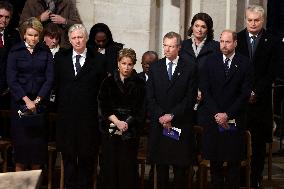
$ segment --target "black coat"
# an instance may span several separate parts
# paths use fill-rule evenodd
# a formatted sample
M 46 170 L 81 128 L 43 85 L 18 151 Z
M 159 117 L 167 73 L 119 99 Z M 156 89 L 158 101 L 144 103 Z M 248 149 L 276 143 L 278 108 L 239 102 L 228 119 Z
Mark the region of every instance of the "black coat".
M 232 61 L 227 78 L 225 76 L 222 53 L 218 54 L 214 54 L 208 57 L 208 60 L 203 67 L 201 74 L 200 89 L 204 96 L 204 108 L 199 113 L 202 118 L 201 124 L 204 128 L 204 136 L 203 151 L 206 159 L 215 160 L 235 160 L 240 158 L 241 152 L 242 136 L 244 128 L 245 111 L 251 88 L 251 73 L 252 75 L 251 67 L 247 58 L 237 53 L 235 55 Z M 235 119 L 238 131 L 230 133 L 231 132 L 226 132 L 220 133 L 218 124 L 215 121 L 214 115 L 217 113 L 223 113 L 223 112 L 227 113 L 229 119 Z
M 124 82 L 121 81 L 118 71 L 115 71 L 113 75 L 107 77 L 103 82 L 101 86 L 98 98 L 100 117 L 102 125 L 101 125 L 103 133 L 108 134 L 108 130 L 110 122 L 108 119 L 109 116 L 114 115 L 123 121 L 130 116 L 133 118 L 129 124 L 129 130 L 134 137 L 138 134 L 144 123 L 145 111 L 144 103 L 145 99 L 145 84 L 143 80 L 135 73 L 134 73 L 128 78 L 124 80 Z M 119 115 L 122 113 L 117 110 L 119 109 L 128 110 L 127 115 Z
M 18 42 L 20 41 L 20 37 L 18 31 L 17 31 L 13 29 L 5 29 L 4 32 L 4 47 L 0 49 L 0 108 L 7 108 L 9 103 L 9 94 L 2 96 L 1 95 L 7 89 L 6 74 L 6 68 L 8 53 L 12 46 Z
M 188 64 L 180 58 L 179 60 L 171 81 L 168 78 L 166 63 L 166 59 L 164 58 L 152 64 L 150 68 L 148 80 L 146 84 L 147 100 L 148 111 L 151 118 L 151 125 L 149 137 L 149 157 L 151 162 L 160 164 L 189 165 L 193 155 L 192 152 L 193 139 L 192 134 L 192 110 L 195 100 L 197 92 L 197 69 L 195 64 Z M 171 113 L 175 115 L 172 121 L 172 126 L 182 129 L 182 132 L 179 141 L 166 137 L 162 133 L 163 128 L 159 122 L 159 117 L 167 113 Z
M 56 130 L 57 132 L 57 143 L 59 150 L 64 152 L 65 154 L 82 155 L 95 153 L 97 149 L 96 146 L 98 143 L 99 137 L 97 111 L 98 108 L 97 103 L 97 96 L 101 82 L 105 72 L 103 68 L 104 59 L 99 53 L 93 54 L 91 50 L 87 50 L 87 56 L 85 62 L 80 71 L 75 77 L 75 74 L 72 59 L 72 49 L 58 52 L 55 56 L 55 75 L 56 85 L 55 89 L 58 102 L 58 118 Z
M 262 141 L 269 142 L 273 141 L 272 140 L 272 83 L 274 75 L 274 69 L 275 67 L 273 59 L 275 47 L 275 43 L 271 35 L 270 35 L 264 30 L 263 30 L 254 54 L 254 58 L 249 61 L 252 63 L 254 72 L 253 76 L 253 80 L 252 91 L 254 91 L 257 97 L 257 103 L 249 105 L 247 119 L 247 127 L 251 130 L 252 137 L 256 137 Z M 238 44 L 236 50 L 245 56 L 249 58 L 249 48 L 248 33 L 246 29 L 238 33 L 237 38 Z
M 213 40 L 205 41 L 204 45 L 201 50 L 197 57 L 196 57 L 194 52 L 192 48 L 192 39 L 186 39 L 188 40 L 184 40 L 181 47 L 180 55 L 185 61 L 185 62 L 197 64 L 199 72 L 203 66 L 206 60 L 207 56 L 211 55 L 212 53 L 219 52 L 219 42 Z

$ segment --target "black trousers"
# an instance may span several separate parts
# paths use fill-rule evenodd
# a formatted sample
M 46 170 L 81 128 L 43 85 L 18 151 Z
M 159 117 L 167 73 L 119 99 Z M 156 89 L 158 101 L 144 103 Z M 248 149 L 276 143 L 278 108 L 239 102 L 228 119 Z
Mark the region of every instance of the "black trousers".
M 189 167 L 187 166 L 179 166 L 173 165 L 174 179 L 174 189 L 187 189 L 188 187 L 188 173 Z M 157 169 L 157 185 L 158 189 L 168 189 L 169 187 L 169 182 L 168 184 L 169 178 L 169 165 L 160 165 L 158 164 L 156 165 Z
M 223 163 L 225 162 L 221 161 L 210 161 L 210 169 L 212 184 L 212 189 L 239 189 L 240 187 L 240 161 L 229 161 L 228 164 L 226 172 L 224 170 Z
M 252 150 L 251 169 L 251 183 L 252 187 L 257 188 L 258 188 L 262 180 L 262 175 L 264 168 L 266 152 L 266 142 L 252 138 Z
M 120 136 L 116 135 L 110 137 L 104 136 L 102 142 L 102 165 L 101 169 L 102 177 L 102 189 L 138 189 L 138 170 L 137 159 L 138 143 L 139 139 L 131 139 L 123 141 Z
M 62 156 L 64 167 L 64 180 L 65 188 L 68 189 L 92 189 L 93 187 L 93 179 L 95 167 L 95 161 L 97 157 L 97 155 L 91 154 L 83 156 L 78 155 L 64 154 L 63 152 Z

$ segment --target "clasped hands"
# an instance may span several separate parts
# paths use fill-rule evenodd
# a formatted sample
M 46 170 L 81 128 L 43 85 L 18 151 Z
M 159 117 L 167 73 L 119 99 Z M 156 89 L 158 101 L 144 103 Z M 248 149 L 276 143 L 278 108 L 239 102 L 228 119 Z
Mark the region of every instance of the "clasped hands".
M 60 15 L 54 14 L 52 14 L 50 10 L 47 10 L 43 12 L 40 16 L 40 18 L 39 16 L 41 22 L 47 21 L 49 18 L 53 23 L 58 24 L 66 24 L 66 19 Z
M 118 120 L 118 121 L 114 123 L 120 131 L 124 132 L 127 131 L 128 127 L 128 124 L 124 121 Z
M 226 113 L 218 113 L 214 116 L 216 123 L 217 121 L 217 124 L 226 129 L 228 129 L 228 117 Z
M 168 129 L 172 128 L 171 122 L 173 118 L 172 114 L 165 114 L 159 118 L 159 122 L 163 127 Z

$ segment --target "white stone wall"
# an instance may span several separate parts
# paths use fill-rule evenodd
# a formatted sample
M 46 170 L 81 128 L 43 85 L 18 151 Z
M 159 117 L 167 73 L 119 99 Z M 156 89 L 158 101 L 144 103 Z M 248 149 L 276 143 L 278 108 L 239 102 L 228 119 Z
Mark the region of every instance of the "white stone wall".
M 141 67 L 140 62 L 142 54 L 149 49 L 150 39 L 150 16 L 151 0 L 85 0 L 78 0 L 77 5 L 82 19 L 87 28 L 89 29 L 96 23 L 102 22 L 106 24 L 110 27 L 113 36 L 113 40 L 124 44 L 126 45 L 123 47 L 132 48 L 136 51 L 138 61 L 135 67 L 137 71 L 141 71 Z
M 125 47 L 132 47 L 137 53 L 138 62 L 135 68 L 139 71 L 141 70 L 141 57 L 144 52 L 148 50 L 156 50 L 161 58 L 163 56 L 162 47 L 162 39 L 165 33 L 172 31 L 179 33 L 184 25 L 184 23 L 181 23 L 184 18 L 179 18 L 186 12 L 187 19 L 186 20 L 188 27 L 193 16 L 194 15 L 199 12 L 206 12 L 212 17 L 214 24 L 214 31 L 215 40 L 219 40 L 219 37 L 222 30 L 226 28 L 235 30 L 239 30 L 243 28 L 243 8 L 247 3 L 265 4 L 267 0 L 247 0 L 243 1 L 233 0 L 76 0 L 76 4 L 84 24 L 89 29 L 96 23 L 101 22 L 105 23 L 110 27 L 115 41 L 125 44 Z M 180 7 L 184 4 L 189 4 L 185 11 L 184 7 Z

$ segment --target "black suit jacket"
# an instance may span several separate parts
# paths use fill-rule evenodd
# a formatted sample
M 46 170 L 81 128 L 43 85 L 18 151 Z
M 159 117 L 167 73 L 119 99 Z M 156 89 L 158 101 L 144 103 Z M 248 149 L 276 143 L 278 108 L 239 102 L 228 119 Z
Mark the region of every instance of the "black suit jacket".
M 7 59 L 9 51 L 13 45 L 20 41 L 20 37 L 18 31 L 17 31 L 13 29 L 5 29 L 4 32 L 4 48 L 0 48 L 0 109 L 8 109 L 10 104 L 10 93 L 6 93 L 8 88 L 6 78 L 6 71 Z M 2 96 L 2 95 L 5 91 L 5 95 Z
M 152 64 L 150 68 L 148 80 L 146 84 L 147 98 L 148 112 L 151 117 L 151 126 L 149 139 L 150 157 L 150 161 L 157 163 L 163 164 L 186 165 L 190 164 L 190 160 L 192 157 L 192 115 L 192 110 L 197 92 L 197 82 L 196 74 L 197 70 L 195 64 L 189 64 L 185 62 L 180 58 L 178 62 L 177 66 L 173 75 L 172 81 L 169 82 L 166 65 L 166 59 L 164 58 Z M 172 121 L 172 126 L 182 129 L 182 133 L 179 141 L 163 136 L 162 132 L 163 128 L 159 121 L 159 117 L 166 113 L 170 113 L 174 114 L 174 118 Z
M 204 150 L 205 157 L 211 160 L 231 160 L 240 158 L 240 148 L 242 132 L 244 128 L 245 111 L 250 94 L 251 88 L 251 78 L 252 70 L 248 59 L 238 53 L 236 53 L 231 63 L 228 76 L 226 78 L 223 62 L 223 57 L 221 53 L 209 56 L 202 70 L 201 74 L 200 89 L 204 98 L 204 108 L 198 112 L 202 118 L 201 124 L 204 126 Z M 235 119 L 238 131 L 230 133 L 224 132 L 220 134 L 218 125 L 215 121 L 214 115 L 218 113 L 223 113 L 223 112 L 227 113 L 229 119 Z
M 250 61 L 253 66 L 253 80 L 252 91 L 254 91 L 257 97 L 257 103 L 249 105 L 248 113 L 247 126 L 252 133 L 252 137 L 256 137 L 263 141 L 270 142 L 272 141 L 272 84 L 274 77 L 275 70 L 274 52 L 276 48 L 275 46 L 276 44 L 272 36 L 263 29 L 257 46 L 253 57 Z M 237 38 L 238 44 L 236 50 L 245 56 L 249 58 L 249 46 L 247 38 L 248 34 L 247 30 L 245 29 L 238 33 Z
M 57 128 L 57 143 L 60 151 L 67 153 L 85 155 L 94 153 L 97 148 L 95 147 L 98 143 L 98 139 L 97 96 L 99 88 L 105 72 L 103 68 L 104 58 L 99 53 L 93 54 L 92 50 L 88 50 L 86 60 L 79 73 L 75 77 L 75 73 L 72 60 L 72 49 L 59 52 L 55 55 L 55 73 L 56 87 L 55 87 L 58 103 L 58 116 L 59 114 L 56 130 Z

